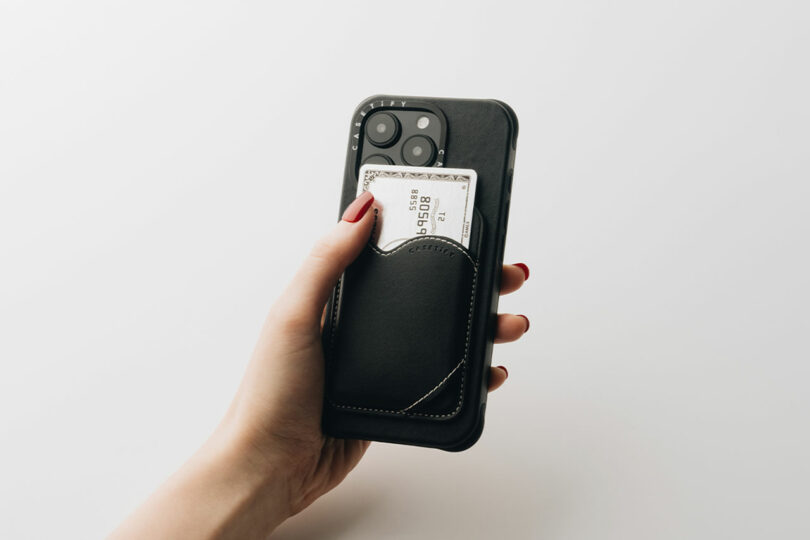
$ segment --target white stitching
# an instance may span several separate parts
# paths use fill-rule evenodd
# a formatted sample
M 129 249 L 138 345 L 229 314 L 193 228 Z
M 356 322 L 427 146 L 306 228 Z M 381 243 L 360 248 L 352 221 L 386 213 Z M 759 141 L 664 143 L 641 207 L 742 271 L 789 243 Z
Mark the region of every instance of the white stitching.
M 433 236 L 422 236 L 420 237 L 416 237 L 409 239 L 392 250 L 388 251 L 383 251 L 377 246 L 370 241 L 368 245 L 376 252 L 382 256 L 389 256 L 395 253 L 409 244 L 422 240 L 427 239 L 440 242 L 447 244 L 456 249 L 461 253 L 475 266 L 477 266 L 477 264 L 468 253 L 464 251 L 464 247 L 439 237 Z
M 453 416 L 460 410 L 463 402 L 466 369 L 462 369 L 458 403 L 453 411 L 442 415 L 423 413 L 408 413 L 407 411 L 424 399 L 450 378 L 456 370 L 465 365 L 469 354 L 471 327 L 478 271 L 478 264 L 462 247 L 441 238 L 430 236 L 421 236 L 409 240 L 390 251 L 382 251 L 369 240 L 368 246 L 381 256 L 388 256 L 403 248 L 410 243 L 428 238 L 432 241 L 437 241 L 448 244 L 464 255 L 471 263 L 473 267 L 473 276 L 468 315 L 464 357 L 436 387 L 414 403 L 406 408 L 398 410 L 390 410 L 338 404 L 328 398 L 329 403 L 338 408 L 395 414 L 439 418 Z M 334 340 L 337 333 L 337 317 L 339 292 L 333 304 L 333 312 L 330 342 L 330 359 L 334 348 Z M 341 286 L 341 279 L 338 279 L 337 287 Z
M 464 363 L 464 357 L 452 370 L 451 370 L 449 374 L 432 389 L 416 401 L 407 407 L 401 410 L 403 413 L 414 407 L 432 394 L 444 384 Z

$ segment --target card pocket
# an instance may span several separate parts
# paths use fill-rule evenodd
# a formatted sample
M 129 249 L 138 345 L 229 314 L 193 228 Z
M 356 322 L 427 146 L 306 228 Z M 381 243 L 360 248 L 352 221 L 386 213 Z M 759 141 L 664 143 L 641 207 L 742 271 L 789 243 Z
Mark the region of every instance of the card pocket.
M 478 264 L 473 255 L 459 243 L 440 236 L 424 236 L 411 239 L 392 250 L 384 252 L 370 243 L 346 271 L 337 286 L 328 323 L 329 332 L 323 335 L 326 358 L 326 399 L 329 406 L 368 414 L 419 417 L 436 420 L 453 418 L 462 408 L 470 344 L 471 321 L 475 307 Z

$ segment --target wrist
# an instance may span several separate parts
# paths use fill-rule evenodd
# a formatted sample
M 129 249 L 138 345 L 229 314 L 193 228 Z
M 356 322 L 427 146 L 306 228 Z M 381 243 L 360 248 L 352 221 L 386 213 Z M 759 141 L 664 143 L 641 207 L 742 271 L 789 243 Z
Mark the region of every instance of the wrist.
M 288 469 L 281 460 L 263 453 L 246 437 L 239 435 L 237 431 L 221 426 L 209 440 L 192 460 L 192 467 L 212 471 L 211 478 L 218 478 L 223 487 L 220 491 L 226 499 L 222 501 L 226 508 L 231 508 L 229 522 L 238 530 L 239 524 L 249 523 L 252 531 L 261 530 L 268 534 L 292 514 L 291 491 L 291 479 Z M 245 532 L 244 537 L 253 536 Z

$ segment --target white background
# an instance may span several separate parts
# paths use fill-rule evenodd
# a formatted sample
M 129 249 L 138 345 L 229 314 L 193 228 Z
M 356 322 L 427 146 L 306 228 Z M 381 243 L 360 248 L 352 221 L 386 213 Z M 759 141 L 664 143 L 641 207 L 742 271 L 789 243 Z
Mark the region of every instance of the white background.
M 278 538 L 520 538 L 557 539 L 808 538 L 810 344 L 809 225 L 810 139 L 809 20 L 807 2 L 671 1 L 473 3 L 229 2 L 6 2 L 0 10 L 0 538 L 100 538 L 193 452 L 219 420 L 237 385 L 267 309 L 318 235 L 335 221 L 351 110 L 372 93 L 500 98 L 515 107 L 521 123 L 506 260 L 527 262 L 533 273 L 523 292 L 502 299 L 501 310 L 528 314 L 532 329 L 520 343 L 497 346 L 493 362 L 509 366 L 510 379 L 490 400 L 485 432 L 479 444 L 462 454 L 377 444 L 344 484 L 280 529 Z

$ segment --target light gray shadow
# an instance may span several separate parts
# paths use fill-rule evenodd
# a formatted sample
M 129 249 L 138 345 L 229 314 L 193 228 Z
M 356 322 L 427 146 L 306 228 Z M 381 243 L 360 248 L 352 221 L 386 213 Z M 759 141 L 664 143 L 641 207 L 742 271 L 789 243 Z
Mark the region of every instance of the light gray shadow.
M 350 531 L 366 516 L 374 513 L 382 502 L 384 498 L 382 489 L 377 489 L 372 486 L 360 485 L 355 485 L 348 488 L 338 488 L 280 526 L 272 536 L 273 540 L 305 540 L 351 538 Z

